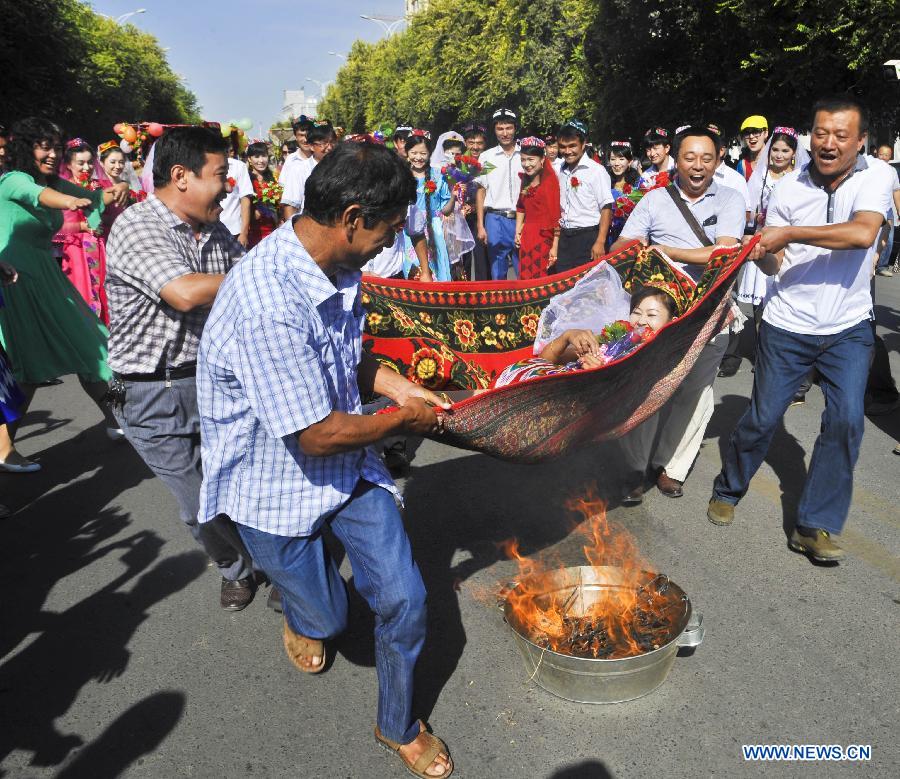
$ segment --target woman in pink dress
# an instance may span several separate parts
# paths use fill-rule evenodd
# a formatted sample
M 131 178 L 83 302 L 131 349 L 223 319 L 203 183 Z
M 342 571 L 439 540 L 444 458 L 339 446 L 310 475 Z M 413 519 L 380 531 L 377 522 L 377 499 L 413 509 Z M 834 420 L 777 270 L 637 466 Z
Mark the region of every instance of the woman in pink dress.
M 104 288 L 106 259 L 99 215 L 93 210 L 89 217 L 80 209 L 63 212 L 64 221 L 62 229 L 55 235 L 53 242 L 62 253 L 61 260 L 62 270 L 84 299 L 91 310 L 105 325 L 109 324 L 107 301 Z M 94 153 L 92 148 L 79 137 L 67 142 L 60 176 L 90 190 L 101 188 L 100 183 L 93 177 L 94 167 Z

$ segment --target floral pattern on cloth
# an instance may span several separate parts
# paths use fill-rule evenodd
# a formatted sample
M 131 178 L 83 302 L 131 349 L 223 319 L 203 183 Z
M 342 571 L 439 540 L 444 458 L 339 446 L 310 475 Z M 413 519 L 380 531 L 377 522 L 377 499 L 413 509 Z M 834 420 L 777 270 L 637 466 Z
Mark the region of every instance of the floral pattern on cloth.
M 77 231 L 77 225 L 86 220 L 85 214 L 80 210 L 64 212 L 64 228 L 54 236 L 54 242 L 61 251 L 61 269 L 85 301 L 90 309 L 105 325 L 109 325 L 109 315 L 105 287 L 106 267 L 105 246 L 102 237 L 90 231 Z
M 454 353 L 457 364 L 451 378 L 435 379 L 428 385 L 436 389 L 487 389 L 499 373 L 510 363 L 531 357 L 541 313 L 554 296 L 572 289 L 579 280 L 595 266 L 596 262 L 572 271 L 529 281 L 439 283 L 425 285 L 412 281 L 388 281 L 365 276 L 362 283 L 362 302 L 366 310 L 364 344 L 377 358 L 403 375 L 408 375 L 415 349 L 411 346 L 416 338 L 433 348 L 442 346 Z M 675 298 L 679 313 L 687 311 L 696 290 L 692 279 L 669 264 L 661 254 L 635 242 L 605 258 L 621 277 L 624 289 L 630 294 L 645 285 L 662 286 Z M 708 282 L 715 279 L 725 265 L 719 263 L 706 276 Z

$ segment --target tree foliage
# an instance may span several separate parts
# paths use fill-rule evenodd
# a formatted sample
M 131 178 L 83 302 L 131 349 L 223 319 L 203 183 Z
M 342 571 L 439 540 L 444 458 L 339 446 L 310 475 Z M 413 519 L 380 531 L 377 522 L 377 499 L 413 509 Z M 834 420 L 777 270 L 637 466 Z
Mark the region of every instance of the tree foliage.
M 496 0 L 490 4 L 477 0 L 437 0 L 412 19 L 408 29 L 373 45 L 356 42 L 320 110 L 340 124 L 356 131 L 398 121 L 442 128 L 464 119 L 483 118 L 494 108 L 503 105 L 519 110 L 528 124 L 546 128 L 586 109 L 589 93 L 582 43 L 589 18 L 590 0 Z
M 321 106 L 322 113 L 354 131 L 400 121 L 441 129 L 471 118 L 486 118 L 491 109 L 503 104 L 520 110 L 526 125 L 543 130 L 575 114 L 588 119 L 594 136 L 603 141 L 615 136 L 639 137 L 650 125 L 676 126 L 696 121 L 713 122 L 735 133 L 743 116 L 762 112 L 774 123 L 805 127 L 814 99 L 827 93 L 852 91 L 868 104 L 883 135 L 900 124 L 900 86 L 883 81 L 882 62 L 900 57 L 900 2 L 896 0 L 768 0 L 665 0 L 456 0 L 436 0 L 412 18 L 408 29 L 371 45 L 357 41 Z
M 6 124 L 28 115 L 45 115 L 59 122 L 68 132 L 80 134 L 94 141 L 111 137 L 113 124 L 119 121 L 156 121 L 170 123 L 198 121 L 196 99 L 172 71 L 156 39 L 131 25 L 122 26 L 93 12 L 88 6 L 76 0 L 0 0 L 0 70 L 4 75 L 0 85 L 0 115 Z

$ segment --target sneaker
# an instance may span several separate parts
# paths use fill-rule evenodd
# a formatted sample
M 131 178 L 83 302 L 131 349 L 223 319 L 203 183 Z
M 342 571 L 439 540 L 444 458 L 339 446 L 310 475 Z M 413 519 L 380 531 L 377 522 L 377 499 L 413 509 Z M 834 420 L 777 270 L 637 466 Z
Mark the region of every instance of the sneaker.
M 726 526 L 732 524 L 734 517 L 734 505 L 714 498 L 709 501 L 707 516 L 708 520 L 714 524 L 721 526 Z
M 892 270 L 888 267 L 877 269 L 876 274 L 884 277 L 891 277 L 894 275 Z
M 819 562 L 832 562 L 844 559 L 845 553 L 833 540 L 827 531 L 817 528 L 807 528 L 795 527 L 787 545 L 793 551 L 806 554 L 812 559 Z

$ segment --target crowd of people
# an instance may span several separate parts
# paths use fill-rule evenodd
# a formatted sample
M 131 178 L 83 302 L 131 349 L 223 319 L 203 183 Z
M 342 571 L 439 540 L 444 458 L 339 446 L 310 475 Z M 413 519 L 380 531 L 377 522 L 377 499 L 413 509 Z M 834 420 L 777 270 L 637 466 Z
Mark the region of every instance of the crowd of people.
M 259 572 L 273 585 L 269 596 L 283 614 L 284 648 L 300 672 L 319 673 L 326 669 L 327 643 L 347 625 L 347 591 L 321 534 L 326 524 L 343 544 L 354 572 L 354 585 L 376 615 L 376 665 L 379 687 L 376 738 L 418 776 L 448 776 L 454 767 L 447 748 L 413 712 L 413 670 L 425 637 L 425 590 L 399 514 L 400 494 L 375 444 L 400 435 L 440 435 L 452 407 L 449 401 L 375 361 L 360 347 L 364 316 L 359 300 L 360 273 L 427 283 L 438 281 L 533 279 L 578 268 L 637 241 L 658 250 L 678 273 L 697 281 L 713 253 L 758 235 L 736 293 L 752 310 L 757 343 L 752 397 L 729 442 L 707 511 L 712 524 L 729 525 L 767 451 L 776 427 L 808 378 L 818 380 L 827 400 L 789 546 L 821 562 L 843 559 L 837 539 L 849 512 L 874 344 L 872 275 L 890 273 L 892 222 L 900 207 L 900 183 L 882 148 L 867 156 L 868 122 L 865 107 L 844 96 L 819 100 L 812 114 L 809 153 L 794 130 L 751 115 L 739 129 L 745 146 L 736 169 L 729 166 L 721 129 L 705 122 L 647 131 L 641 147 L 614 140 L 601 161 L 582 120 L 567 120 L 553 135 L 520 137 L 518 116 L 508 107 L 433 140 L 426 130 L 401 125 L 387 139 L 379 133 L 345 137 L 329 123 L 302 118 L 276 154 L 261 140 L 245 147 L 205 126 L 166 129 L 142 160 L 130 159 L 117 141 L 92 146 L 45 119 L 27 118 L 0 132 L 0 275 L 5 286 L 1 309 L 0 470 L 20 474 L 41 468 L 15 451 L 15 431 L 37 388 L 73 372 L 104 414 L 109 438 L 126 440 L 175 497 L 182 519 L 221 574 L 220 606 L 237 612 L 253 599 Z M 713 382 L 741 362 L 734 342 L 745 318 L 736 306 L 725 327 L 711 338 L 667 405 L 620 441 L 631 473 L 620 502 L 635 506 L 651 484 L 668 497 L 680 497 L 714 409 Z M 683 314 L 664 284 L 649 284 L 630 297 L 618 289 L 623 330 L 567 329 L 535 349 L 535 360 L 502 373 L 498 386 L 554 370 L 592 370 Z M 361 397 L 383 395 L 399 407 L 393 414 L 362 414 Z

